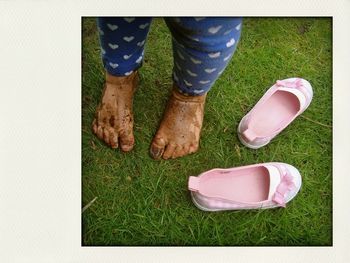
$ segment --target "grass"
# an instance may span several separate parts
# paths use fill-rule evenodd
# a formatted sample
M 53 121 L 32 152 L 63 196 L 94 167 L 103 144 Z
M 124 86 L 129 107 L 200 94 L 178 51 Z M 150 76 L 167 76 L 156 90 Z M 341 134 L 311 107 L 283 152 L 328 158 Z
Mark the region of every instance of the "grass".
M 155 161 L 148 155 L 150 143 L 160 121 L 172 84 L 171 76 L 172 66 L 171 36 L 163 20 L 159 17 L 153 20 L 146 48 L 146 60 L 140 72 L 141 82 L 134 101 L 136 148 L 127 154 L 108 148 L 91 133 L 91 125 L 102 91 L 104 76 L 94 18 L 84 18 L 82 32 L 83 49 L 82 60 L 82 207 L 89 205 L 82 214 L 82 245 L 161 245 L 184 246 L 189 245 L 274 246 L 332 245 L 332 22 L 330 18 L 245 18 L 241 40 L 230 64 L 208 95 L 199 153 L 182 158 L 168 161 Z M 196 208 L 192 203 L 187 186 L 188 177 L 216 167 L 225 168 L 270 161 L 286 162 L 298 167 L 302 175 L 303 185 L 299 195 L 284 209 L 277 209 L 248 211 L 204 212 Z M 274 82 L 292 76 L 299 76 L 309 80 L 314 87 L 314 99 L 309 108 L 267 146 L 257 150 L 248 149 L 239 142 L 236 131 L 239 121 Z

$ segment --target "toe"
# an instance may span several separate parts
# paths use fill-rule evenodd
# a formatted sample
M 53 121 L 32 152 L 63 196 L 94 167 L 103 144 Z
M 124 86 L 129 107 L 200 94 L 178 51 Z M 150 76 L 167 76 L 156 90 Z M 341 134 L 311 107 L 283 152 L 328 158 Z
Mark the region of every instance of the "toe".
M 150 155 L 155 159 L 160 159 L 162 156 L 163 155 L 166 143 L 165 139 L 164 139 L 161 137 L 155 137 L 152 142 L 150 150 Z
M 184 145 L 183 150 L 183 155 L 185 155 L 190 154 L 190 150 L 188 149 L 190 149 L 190 145 L 189 144 L 185 144 L 187 145 Z
M 181 157 L 185 155 L 184 150 L 184 148 L 183 147 L 179 145 L 180 146 L 177 146 L 173 153 L 172 158 L 176 158 Z
M 109 136 L 110 140 L 110 144 L 111 148 L 116 149 L 114 148 L 118 148 L 118 138 L 117 133 L 113 130 L 115 129 L 111 128 L 109 130 L 110 138 Z
M 189 148 L 189 153 L 194 153 L 198 150 L 198 146 L 200 145 L 196 144 L 191 144 Z
M 92 125 L 92 127 L 94 134 L 97 134 L 97 124 L 96 119 L 94 119 Z
M 107 128 L 104 128 L 103 131 L 103 139 L 105 142 L 105 143 L 109 145 L 110 143 L 110 137 L 109 132 Z
M 172 157 L 174 152 L 176 148 L 176 145 L 172 144 L 168 144 L 166 147 L 166 148 L 163 155 L 163 159 L 168 159 Z
M 131 132 L 128 134 L 121 134 L 120 137 L 120 147 L 122 151 L 127 152 L 132 150 L 134 146 L 134 137 L 132 133 Z
M 97 129 L 97 135 L 99 139 L 103 140 L 103 128 L 100 126 L 98 126 Z

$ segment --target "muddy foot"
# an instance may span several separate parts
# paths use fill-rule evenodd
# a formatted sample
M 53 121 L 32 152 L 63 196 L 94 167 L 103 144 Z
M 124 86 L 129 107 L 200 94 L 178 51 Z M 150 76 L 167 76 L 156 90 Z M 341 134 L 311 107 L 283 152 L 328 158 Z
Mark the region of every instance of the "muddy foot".
M 97 137 L 102 140 L 108 145 L 113 148 L 118 148 L 119 145 L 122 151 L 131 151 L 134 145 L 133 124 L 133 113 L 132 111 L 133 97 L 138 81 L 138 75 L 136 71 L 130 75 L 125 77 L 119 77 L 113 76 L 107 73 L 106 76 L 106 81 L 102 97 L 101 102 L 96 111 L 96 116 L 93 122 L 92 128 Z
M 201 96 L 186 96 L 177 91 L 177 87 L 174 87 L 170 100 L 168 102 L 166 110 L 159 128 L 152 142 L 150 152 L 151 156 L 155 159 L 164 158 L 162 159 L 177 158 L 196 152 L 199 146 L 199 142 L 204 113 L 204 109 L 206 94 Z

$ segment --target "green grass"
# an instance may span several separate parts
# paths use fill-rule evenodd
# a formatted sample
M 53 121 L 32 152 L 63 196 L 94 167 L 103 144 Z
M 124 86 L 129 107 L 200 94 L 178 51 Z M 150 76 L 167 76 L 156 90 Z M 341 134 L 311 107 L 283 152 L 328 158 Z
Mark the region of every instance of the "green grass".
M 146 49 L 146 60 L 140 72 L 141 82 L 134 100 L 136 146 L 132 152 L 125 154 L 108 148 L 91 133 L 91 125 L 102 91 L 104 76 L 94 18 L 83 18 L 83 43 L 82 64 L 82 208 L 97 196 L 96 201 L 82 213 L 82 245 L 228 245 L 232 246 L 259 245 L 298 245 L 332 245 L 332 22 L 330 18 L 245 18 L 241 40 L 230 64 L 208 95 L 199 153 L 182 158 L 166 161 L 154 161 L 149 155 L 149 146 L 161 118 L 172 84 L 171 75 L 172 65 L 171 36 L 161 17 L 153 20 Z M 285 208 L 249 211 L 204 212 L 193 206 L 187 187 L 188 177 L 216 167 L 225 168 L 270 161 L 279 161 L 289 163 L 299 168 L 303 179 L 303 185 L 299 195 Z M 240 120 L 274 82 L 292 76 L 299 76 L 309 80 L 314 87 L 314 99 L 307 111 L 296 120 L 267 146 L 254 151 L 243 146 L 237 138 L 236 129 Z

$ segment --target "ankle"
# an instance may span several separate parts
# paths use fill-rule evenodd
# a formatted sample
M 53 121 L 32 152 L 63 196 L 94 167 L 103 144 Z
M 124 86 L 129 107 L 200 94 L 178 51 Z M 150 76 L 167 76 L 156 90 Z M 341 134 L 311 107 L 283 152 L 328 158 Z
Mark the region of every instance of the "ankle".
M 138 72 L 136 71 L 127 76 L 118 76 L 112 75 L 106 71 L 106 76 L 105 78 L 107 83 L 115 85 L 130 84 L 136 84 L 136 83 L 138 80 Z
M 201 103 L 205 102 L 207 94 L 208 93 L 206 93 L 202 95 L 187 95 L 183 94 L 178 86 L 174 83 L 173 86 L 172 94 L 177 100 L 189 102 L 197 102 Z

